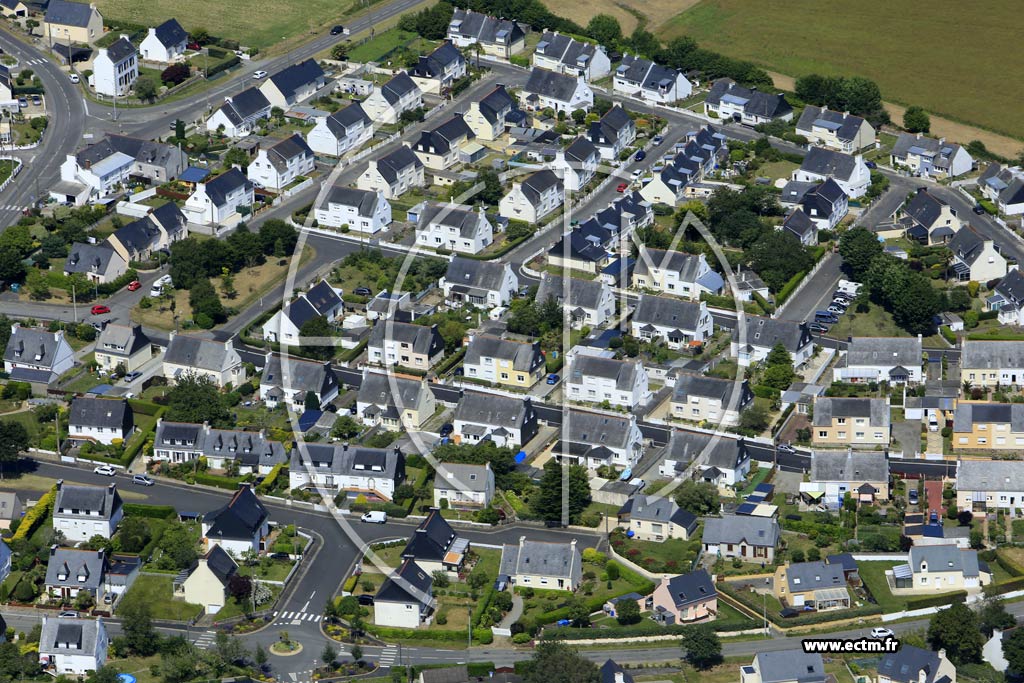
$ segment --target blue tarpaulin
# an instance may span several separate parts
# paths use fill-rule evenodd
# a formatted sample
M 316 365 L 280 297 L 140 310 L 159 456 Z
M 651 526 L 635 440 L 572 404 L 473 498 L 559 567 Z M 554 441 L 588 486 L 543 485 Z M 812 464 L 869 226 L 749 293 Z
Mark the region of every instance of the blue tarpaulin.
M 525 461 L 527 454 L 525 451 L 519 451 L 516 455 L 514 459 L 515 463 L 519 464 Z

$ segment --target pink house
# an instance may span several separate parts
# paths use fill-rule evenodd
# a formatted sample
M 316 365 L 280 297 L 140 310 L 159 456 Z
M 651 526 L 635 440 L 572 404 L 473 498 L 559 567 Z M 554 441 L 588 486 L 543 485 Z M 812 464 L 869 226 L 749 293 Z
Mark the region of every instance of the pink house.
M 655 620 L 665 624 L 678 624 L 704 620 L 713 620 L 717 614 L 717 593 L 711 578 L 704 569 L 670 578 L 663 578 L 651 596 L 647 598 L 645 607 L 653 612 Z

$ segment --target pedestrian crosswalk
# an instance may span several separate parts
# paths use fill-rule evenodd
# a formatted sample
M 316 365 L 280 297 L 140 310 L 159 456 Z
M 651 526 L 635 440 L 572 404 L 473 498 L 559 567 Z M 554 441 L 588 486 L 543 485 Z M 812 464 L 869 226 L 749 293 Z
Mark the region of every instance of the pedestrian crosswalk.
M 17 212 L 23 211 L 25 207 L 14 205 L 0 205 L 0 210 L 5 211 L 19 211 Z
M 380 667 L 389 667 L 393 666 L 397 657 L 398 650 L 396 648 L 388 647 L 381 652 L 379 660 Z
M 215 641 L 216 631 L 208 630 L 199 635 L 194 644 L 199 648 L 206 649 L 212 646 Z
M 46 60 L 41 58 L 37 58 L 35 59 L 31 59 L 26 61 L 25 64 L 28 65 L 37 65 L 42 64 L 46 62 Z
M 316 623 L 322 621 L 322 615 L 297 611 L 287 611 L 275 613 L 275 619 L 284 622 L 289 622 L 293 624 L 298 624 L 304 622 Z

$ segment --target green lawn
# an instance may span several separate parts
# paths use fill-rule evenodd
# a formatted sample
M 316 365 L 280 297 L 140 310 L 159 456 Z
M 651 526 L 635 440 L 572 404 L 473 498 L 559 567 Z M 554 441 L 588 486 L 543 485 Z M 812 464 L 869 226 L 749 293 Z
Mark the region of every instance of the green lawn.
M 799 168 L 798 164 L 788 161 L 779 161 L 764 164 L 754 171 L 754 175 L 760 177 L 766 177 L 773 180 L 780 179 L 791 179 L 793 171 Z
M 835 338 L 844 339 L 849 336 L 898 337 L 906 337 L 910 335 L 895 323 L 891 314 L 878 305 L 871 303 L 869 309 L 866 313 L 856 313 L 853 306 L 846 313 L 839 316 L 839 322 L 832 326 L 828 335 Z
M 791 0 L 783 6 L 777 3 L 751 3 L 745 0 L 704 0 L 664 24 L 658 32 L 664 39 L 685 35 L 706 47 L 736 58 L 747 59 L 793 77 L 813 73 L 869 77 L 877 81 L 886 100 L 920 105 L 932 112 L 1018 137 L 1024 135 L 1024 110 L 1013 104 L 1013 98 L 989 98 L 1004 82 L 1002 71 L 990 68 L 992 54 L 998 53 L 1007 64 L 1024 62 L 1024 46 L 1018 37 L 1018 3 L 1013 0 L 992 0 L 979 13 L 974 5 L 948 0 L 931 3 L 926 13 L 909 0 L 868 0 L 845 7 L 843 12 L 826 12 L 816 0 Z M 956 60 L 934 59 L 933 38 L 950 30 L 957 27 Z
M 243 565 L 239 567 L 239 574 L 249 576 L 256 576 L 258 579 L 270 581 L 284 581 L 293 566 L 293 561 L 282 559 L 279 560 L 275 559 L 265 565 L 264 562 L 260 562 L 253 566 Z
M 252 605 L 250 601 L 239 602 L 233 598 L 228 598 L 224 606 L 214 615 L 214 619 L 218 621 L 251 613 L 252 611 Z M 269 602 L 256 607 L 262 609 L 274 603 L 282 590 L 282 586 L 271 584 L 264 584 L 271 592 L 273 596 Z
M 891 569 L 895 566 L 906 563 L 889 561 L 858 562 L 858 569 L 861 579 L 884 612 L 897 612 L 906 609 L 906 598 L 893 596 L 889 588 L 885 575 L 885 571 Z
M 420 40 L 415 33 L 401 30 L 397 28 L 393 28 L 378 34 L 370 40 L 352 49 L 349 53 L 349 60 L 357 62 L 378 62 L 386 58 L 389 53 L 400 48 L 407 47 L 412 50 L 425 54 L 432 50 L 430 42 Z
M 120 604 L 119 610 L 133 600 L 143 600 L 149 606 L 153 619 L 160 619 L 186 621 L 200 614 L 204 610 L 201 606 L 187 603 L 182 600 L 176 600 L 172 598 L 173 586 L 173 575 L 157 576 L 144 574 L 139 576 L 131 588 L 125 595 Z
M 643 568 L 653 572 L 676 572 L 683 573 L 688 572 L 700 548 L 701 529 L 699 527 L 690 541 L 675 538 L 660 542 L 647 541 L 628 539 L 620 546 L 615 547 L 616 552 Z

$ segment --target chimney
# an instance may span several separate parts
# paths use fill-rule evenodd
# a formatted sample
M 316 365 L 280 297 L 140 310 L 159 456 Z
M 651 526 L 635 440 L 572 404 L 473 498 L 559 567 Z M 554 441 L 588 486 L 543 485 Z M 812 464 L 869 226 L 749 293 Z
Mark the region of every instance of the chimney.
M 56 490 L 59 491 L 62 489 L 63 483 L 63 479 L 58 479 L 56 482 Z
M 395 456 L 400 456 L 403 454 L 402 453 L 401 449 L 397 446 L 395 446 L 393 450 Z
M 918 669 L 918 683 L 927 683 L 927 674 L 925 668 Z
M 343 452 L 347 452 L 349 447 L 349 443 L 347 441 L 342 444 L 342 446 Z
M 570 543 L 571 549 L 574 550 L 575 550 L 577 544 L 577 540 L 574 538 L 573 538 Z
M 155 28 L 151 27 L 148 30 L 149 37 L 150 36 L 155 36 L 156 30 Z
M 519 537 L 519 546 L 522 548 L 524 545 L 526 540 L 526 536 L 524 535 Z
M 116 490 L 116 483 L 112 482 L 108 485 L 108 490 L 112 495 Z

